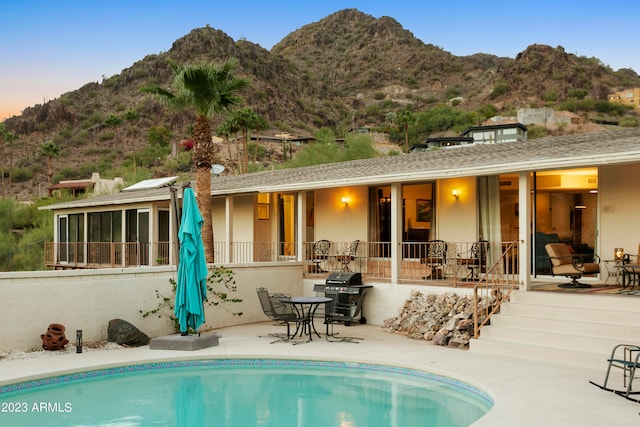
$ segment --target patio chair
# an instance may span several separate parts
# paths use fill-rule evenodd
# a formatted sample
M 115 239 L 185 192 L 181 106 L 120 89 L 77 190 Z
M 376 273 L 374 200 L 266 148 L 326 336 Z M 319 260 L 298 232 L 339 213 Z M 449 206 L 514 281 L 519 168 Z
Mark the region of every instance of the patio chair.
M 339 293 L 333 293 L 325 295 L 332 299 L 326 306 L 325 320 L 326 328 L 326 340 L 332 342 L 344 342 L 356 343 L 363 338 L 353 337 L 337 337 L 338 333 L 334 332 L 334 325 L 340 323 L 345 326 L 349 326 L 356 321 L 361 314 L 365 298 L 370 289 L 364 289 L 355 304 L 351 303 L 341 303 L 339 300 Z
M 636 368 L 640 367 L 640 346 L 627 344 L 617 344 L 613 349 L 610 356 L 607 360 L 608 364 L 605 376 L 604 383 L 600 385 L 591 380 L 590 383 L 604 390 L 613 392 L 625 398 L 636 402 L 640 402 L 640 400 L 632 397 L 633 395 L 640 394 L 640 391 L 633 391 L 633 382 L 635 375 Z M 609 384 L 610 376 L 612 368 L 622 369 L 623 373 L 622 380 L 622 388 L 612 388 Z
M 627 286 L 631 285 L 631 289 L 635 288 L 635 284 L 640 282 L 640 244 L 638 250 L 638 254 L 636 255 L 625 254 L 623 260 L 621 267 L 620 266 L 622 277 L 622 284 L 623 288 L 627 288 Z M 634 257 L 633 259 L 630 257 Z
M 589 288 L 592 286 L 578 282 L 579 278 L 586 274 L 596 274 L 600 272 L 599 259 L 596 254 L 576 254 L 568 244 L 564 243 L 549 243 L 544 247 L 547 253 L 551 264 L 551 271 L 553 276 L 563 276 L 571 278 L 571 282 L 558 285 L 558 287 L 565 288 Z
M 359 240 L 354 240 L 349 246 L 348 251 L 339 251 L 336 257 L 336 261 L 338 261 L 341 265 L 341 271 L 346 272 L 351 272 L 350 266 L 351 262 L 356 261 L 357 249 L 360 242 Z
M 321 268 L 322 263 L 329 264 L 329 253 L 331 242 L 327 240 L 319 240 L 314 243 L 313 250 L 313 258 L 310 260 L 313 264 L 311 272 L 318 273 L 324 273 L 329 270 Z
M 447 242 L 440 240 L 433 240 L 426 242 L 426 246 L 425 257 L 421 257 L 421 263 L 425 264 L 431 271 L 429 278 L 432 279 L 439 279 L 444 278 L 444 266 L 446 265 L 447 257 Z
M 256 289 L 264 314 L 268 317 L 273 320 L 279 325 L 286 325 L 286 334 L 282 333 L 271 333 L 267 335 L 278 339 L 270 343 L 282 342 L 287 341 L 297 334 L 300 325 L 299 320 L 294 311 L 292 305 L 283 303 L 280 299 L 285 298 L 290 298 L 290 295 L 281 293 L 274 293 L 270 294 L 266 288 L 262 287 Z M 292 336 L 290 325 L 296 323 L 296 330 Z
M 462 280 L 471 281 L 476 281 L 480 279 L 478 272 L 482 273 L 486 271 L 487 254 L 488 246 L 488 242 L 484 240 L 481 240 L 473 243 L 467 252 L 457 253 L 458 257 L 457 261 L 459 265 L 467 268 L 468 272 L 467 276 Z

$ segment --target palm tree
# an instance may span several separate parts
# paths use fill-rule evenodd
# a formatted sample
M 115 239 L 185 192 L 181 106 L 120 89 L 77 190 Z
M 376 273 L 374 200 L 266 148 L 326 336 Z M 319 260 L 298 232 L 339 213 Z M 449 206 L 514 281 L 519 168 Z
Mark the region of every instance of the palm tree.
M 222 136 L 227 145 L 228 153 L 229 165 L 227 165 L 231 171 L 235 162 L 236 165 L 235 169 L 240 174 L 239 165 L 239 159 L 234 160 L 234 158 L 231 149 L 231 145 L 230 136 L 236 134 L 239 129 L 234 116 L 230 116 L 217 128 L 217 135 Z
M 248 142 L 250 138 L 250 130 L 255 130 L 257 132 L 268 128 L 268 125 L 265 119 L 257 114 L 250 108 L 243 108 L 234 112 L 231 117 L 237 124 L 238 130 L 240 130 L 242 134 L 243 148 L 243 154 L 241 160 L 242 167 L 241 169 L 241 173 L 247 173 L 248 171 L 249 156 L 248 149 Z
M 49 196 L 51 196 L 51 191 L 53 174 L 52 159 L 59 155 L 59 148 L 55 144 L 49 141 L 41 145 L 40 150 L 41 155 L 47 158 L 48 177 L 49 187 Z
M 233 60 L 229 60 L 221 64 L 209 63 L 197 63 L 186 65 L 180 65 L 170 60 L 170 65 L 174 74 L 174 80 L 175 94 L 160 87 L 142 88 L 146 92 L 156 93 L 168 101 L 169 105 L 179 109 L 194 109 L 196 113 L 193 135 L 194 145 L 192 152 L 192 158 L 196 171 L 196 199 L 204 220 L 202 236 L 206 259 L 210 263 L 214 262 L 212 218 L 211 213 L 211 168 L 215 158 L 215 147 L 212 141 L 211 125 L 210 121 L 214 116 L 228 111 L 241 104 L 242 100 L 236 93 L 248 86 L 249 81 L 235 76 L 232 71 L 237 63 Z
M 405 111 L 395 116 L 395 120 L 397 125 L 402 128 L 404 133 L 405 139 L 405 152 L 409 152 L 409 126 L 413 124 L 415 120 L 415 116 L 413 112 L 409 110 L 405 110 Z

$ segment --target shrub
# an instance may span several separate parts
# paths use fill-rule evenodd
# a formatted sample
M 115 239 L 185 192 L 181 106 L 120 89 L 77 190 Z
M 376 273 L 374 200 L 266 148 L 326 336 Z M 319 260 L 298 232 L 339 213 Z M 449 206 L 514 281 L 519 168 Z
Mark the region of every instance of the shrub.
M 502 82 L 496 82 L 490 95 L 491 98 L 496 98 L 507 93 L 508 89 L 508 85 L 506 82 L 500 81 Z
M 626 127 L 638 127 L 638 121 L 637 117 L 624 117 L 619 120 L 619 126 Z
M 26 168 L 15 168 L 12 172 L 12 181 L 16 183 L 28 181 L 32 179 L 33 178 L 33 174 L 31 170 Z
M 537 125 L 531 125 L 529 126 L 528 127 L 527 134 L 527 138 L 530 139 L 535 139 L 540 138 L 546 136 L 546 130 L 544 127 Z

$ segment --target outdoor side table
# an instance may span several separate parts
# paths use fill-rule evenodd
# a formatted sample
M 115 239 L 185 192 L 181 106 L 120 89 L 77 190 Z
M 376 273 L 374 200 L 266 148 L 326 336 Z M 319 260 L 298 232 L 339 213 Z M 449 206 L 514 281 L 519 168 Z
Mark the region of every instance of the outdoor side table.
M 607 277 L 604 283 L 606 285 L 608 285 L 610 279 L 613 278 L 615 281 L 614 285 L 620 285 L 621 277 L 623 272 L 620 267 L 622 266 L 623 262 L 622 260 L 608 259 L 610 260 L 604 260 L 604 265 L 607 272 Z

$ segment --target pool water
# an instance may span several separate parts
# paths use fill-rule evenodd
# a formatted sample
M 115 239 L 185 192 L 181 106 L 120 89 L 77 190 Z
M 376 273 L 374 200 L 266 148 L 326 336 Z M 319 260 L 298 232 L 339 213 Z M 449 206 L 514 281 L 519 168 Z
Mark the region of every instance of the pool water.
M 398 427 L 431 426 L 443 427 L 468 426 L 487 412 L 493 405 L 491 398 L 484 392 L 463 382 L 424 372 L 384 366 L 335 362 L 252 359 L 225 359 L 156 363 L 99 370 L 0 387 L 0 418 L 2 426 L 127 426 L 152 426 L 315 427 Z

